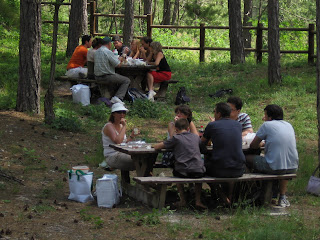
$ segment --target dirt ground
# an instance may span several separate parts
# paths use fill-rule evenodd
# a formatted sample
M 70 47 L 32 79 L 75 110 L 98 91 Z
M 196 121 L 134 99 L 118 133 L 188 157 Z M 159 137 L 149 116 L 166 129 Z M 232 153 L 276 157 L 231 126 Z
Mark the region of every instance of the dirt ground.
M 230 215 L 224 214 L 224 210 L 201 214 L 191 210 L 173 212 L 168 210 L 165 214 L 159 214 L 148 207 L 128 197 L 123 196 L 119 205 L 113 209 L 98 208 L 96 201 L 87 203 L 80 203 L 68 200 L 69 190 L 67 176 L 67 170 L 76 165 L 86 165 L 85 157 L 95 153 L 99 140 L 95 134 L 66 132 L 52 129 L 43 124 L 43 116 L 38 116 L 12 111 L 0 111 L 0 233 L 0 239 L 195 239 L 203 237 L 202 230 L 211 226 L 217 231 L 227 228 Z M 309 217 L 318 219 L 317 208 L 305 202 L 293 205 L 290 211 L 298 211 Z M 102 176 L 106 171 L 95 166 L 89 166 L 94 173 L 94 183 L 98 176 Z M 23 185 L 13 180 L 4 177 L 3 173 L 21 180 Z M 165 132 L 166 128 L 158 130 Z M 101 127 L 97 126 L 97 133 Z M 118 170 L 112 173 L 119 174 Z

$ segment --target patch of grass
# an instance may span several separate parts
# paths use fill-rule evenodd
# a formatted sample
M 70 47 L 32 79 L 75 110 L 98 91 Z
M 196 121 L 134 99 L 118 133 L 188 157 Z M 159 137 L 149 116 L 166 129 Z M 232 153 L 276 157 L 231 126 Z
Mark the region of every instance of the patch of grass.
M 95 229 L 99 229 L 103 228 L 104 221 L 98 216 L 97 216 L 87 213 L 91 210 L 88 208 L 83 208 L 85 209 L 80 210 L 80 215 L 83 221 L 89 221 L 93 223 Z
M 33 211 L 40 214 L 52 211 L 53 211 L 57 210 L 53 207 L 49 205 L 45 204 L 40 204 L 36 205 L 32 207 L 32 211 Z
M 74 117 L 61 117 L 62 116 L 55 118 L 55 119 L 51 125 L 52 128 L 60 130 L 64 130 L 74 132 L 79 132 L 83 131 L 81 122 L 78 118 Z

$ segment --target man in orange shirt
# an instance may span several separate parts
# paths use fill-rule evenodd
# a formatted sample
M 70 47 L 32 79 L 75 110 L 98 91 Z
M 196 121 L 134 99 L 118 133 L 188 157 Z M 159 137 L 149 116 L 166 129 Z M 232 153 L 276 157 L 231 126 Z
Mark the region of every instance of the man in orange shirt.
M 83 78 L 87 77 L 88 68 L 83 68 L 87 61 L 87 52 L 88 52 L 87 48 L 90 48 L 92 44 L 92 40 L 91 36 L 85 35 L 82 38 L 82 45 L 80 45 L 75 49 L 71 58 L 67 66 L 67 70 L 66 75 L 67 76 L 71 78 Z

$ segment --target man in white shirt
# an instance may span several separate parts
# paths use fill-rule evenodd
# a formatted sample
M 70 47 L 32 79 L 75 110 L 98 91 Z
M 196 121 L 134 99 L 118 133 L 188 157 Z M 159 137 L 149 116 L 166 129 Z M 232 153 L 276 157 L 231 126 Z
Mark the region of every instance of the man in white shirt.
M 108 37 L 103 38 L 103 45 L 95 52 L 94 59 L 94 69 L 95 79 L 98 80 L 106 81 L 111 84 L 120 85 L 114 97 L 111 98 L 111 102 L 114 103 L 119 102 L 123 104 L 122 100 L 124 98 L 128 88 L 130 84 L 130 80 L 129 78 L 116 73 L 115 72 L 115 67 L 120 66 L 124 58 L 116 56 L 111 50 L 112 44 L 112 40 Z M 100 86 L 100 91 L 104 92 L 104 86 Z
M 264 110 L 264 115 L 263 120 L 265 121 L 261 126 L 258 131 L 250 146 L 250 148 L 256 149 L 260 147 L 260 143 L 265 139 L 265 156 L 249 155 L 246 156 L 246 165 L 258 172 L 269 174 L 284 174 L 295 173 L 298 167 L 298 162 L 299 162 L 294 129 L 291 124 L 283 120 L 283 111 L 280 106 L 273 104 L 267 106 Z M 280 180 L 279 188 L 280 192 L 280 196 L 278 201 L 278 205 L 285 207 L 291 206 L 286 197 L 286 195 L 288 180 Z

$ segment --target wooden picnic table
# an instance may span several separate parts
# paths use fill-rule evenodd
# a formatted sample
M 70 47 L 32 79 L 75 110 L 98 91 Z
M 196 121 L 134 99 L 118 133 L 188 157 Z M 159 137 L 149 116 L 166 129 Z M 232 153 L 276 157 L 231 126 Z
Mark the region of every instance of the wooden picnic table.
M 135 165 L 136 169 L 136 176 L 133 180 L 137 181 L 135 185 L 130 184 L 130 178 L 128 182 L 128 172 L 121 171 L 121 183 L 124 194 L 125 193 L 131 197 L 138 200 L 155 207 L 163 207 L 165 202 L 166 191 L 167 185 L 162 183 L 158 184 L 156 192 L 149 191 L 151 187 L 144 182 L 140 178 L 149 177 L 153 179 L 152 174 L 153 168 L 157 158 L 158 153 L 166 151 L 172 151 L 172 149 L 168 149 L 156 150 L 150 146 L 152 144 L 145 144 L 140 147 L 136 147 L 139 145 L 131 144 L 127 144 L 125 145 L 116 144 L 108 145 L 112 148 L 120 152 L 130 155 Z M 212 146 L 207 146 L 207 153 L 210 153 L 212 150 Z M 244 149 L 244 152 L 249 151 Z

